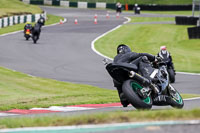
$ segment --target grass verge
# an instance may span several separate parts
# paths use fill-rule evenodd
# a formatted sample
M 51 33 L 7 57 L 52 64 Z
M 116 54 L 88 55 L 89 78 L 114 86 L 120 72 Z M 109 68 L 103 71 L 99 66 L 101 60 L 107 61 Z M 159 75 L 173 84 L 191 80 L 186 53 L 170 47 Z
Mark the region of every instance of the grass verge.
M 0 29 L 0 35 L 7 33 L 13 32 L 17 31 L 22 30 L 24 29 L 24 25 L 26 24 L 18 24 L 16 25 L 7 27 Z M 47 19 L 48 17 L 47 23 L 46 21 L 45 25 L 55 24 L 53 23 L 57 23 L 61 20 L 59 19 L 63 19 L 63 17 L 53 15 L 47 14 Z M 33 25 L 35 24 L 33 23 L 32 23 Z
M 32 5 L 26 4 L 25 4 L 22 2 L 18 0 L 0 0 L 0 17 L 9 16 L 15 15 L 26 14 L 31 14 L 42 13 L 42 9 L 40 7 Z
M 103 54 L 112 58 L 116 55 L 116 49 L 118 45 L 119 44 L 123 43 L 129 45 L 134 51 L 139 52 L 145 52 L 150 53 L 156 55 L 159 51 L 160 46 L 165 45 L 169 48 L 168 49 L 172 55 L 174 62 L 176 71 L 191 72 L 195 72 L 200 73 L 199 67 L 200 65 L 200 49 L 199 40 L 197 39 L 188 40 L 187 28 L 190 26 L 186 26 L 171 24 L 126 24 L 128 25 L 124 25 L 118 29 L 99 39 L 95 44 L 95 48 Z M 146 21 L 153 21 L 149 19 L 156 19 L 154 18 L 143 18 L 139 18 L 135 17 L 133 21 L 137 21 L 141 22 Z
M 192 16 L 192 10 L 190 11 L 142 11 L 141 9 L 141 14 L 144 13 L 158 14 L 160 14 L 167 15 L 165 14 L 172 15 L 181 15 Z M 199 15 L 199 11 L 195 11 L 195 15 Z
M 41 126 L 39 127 L 56 126 L 76 125 L 93 124 L 113 123 L 132 122 L 155 121 L 168 120 L 183 120 L 200 119 L 200 110 L 198 107 L 197 109 L 189 110 L 179 110 L 175 109 L 169 110 L 161 110 L 141 111 L 143 110 L 129 111 L 125 112 L 123 111 L 112 112 L 100 113 L 96 114 L 96 113 L 82 115 L 70 116 L 59 116 L 39 117 L 22 117 L 15 119 L 17 118 L 0 118 L 0 128 L 8 128 L 29 127 L 36 127 Z
M 28 76 L 19 72 L 14 72 L 10 70 L 4 68 L 0 68 L 0 105 L 0 110 L 8 110 L 17 108 L 18 109 L 27 109 L 35 107 L 42 107 L 57 106 L 72 105 L 77 104 L 106 103 L 119 102 L 118 96 L 115 90 L 109 90 L 95 87 L 87 85 L 75 84 L 64 82 L 54 80 L 35 77 Z
M 175 21 L 175 18 L 171 17 L 172 18 L 168 17 L 130 17 L 131 19 L 130 23 L 131 21 L 131 23 L 136 22 L 155 22 L 170 21 Z

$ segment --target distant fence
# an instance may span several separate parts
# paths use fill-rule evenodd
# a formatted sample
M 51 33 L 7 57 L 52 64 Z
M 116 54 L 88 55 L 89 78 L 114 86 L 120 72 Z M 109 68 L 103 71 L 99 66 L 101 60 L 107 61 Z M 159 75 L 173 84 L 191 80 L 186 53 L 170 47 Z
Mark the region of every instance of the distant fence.
M 78 2 L 83 2 L 94 3 L 99 2 L 110 3 L 114 3 L 119 2 L 123 4 L 132 4 L 132 5 L 136 3 L 140 5 L 142 4 L 143 5 L 185 5 L 192 4 L 192 0 L 64 0 L 62 1 Z M 41 1 L 43 0 L 39 0 Z M 56 0 L 58 1 L 60 0 Z
M 86 8 L 103 8 L 114 9 L 116 8 L 115 4 L 117 0 L 21 0 L 25 3 L 31 4 L 44 5 L 62 6 L 69 7 Z M 192 10 L 192 2 L 191 5 L 153 5 L 155 4 L 149 5 L 139 5 L 139 6 L 141 9 L 142 10 L 162 11 L 173 11 L 188 10 Z M 128 7 L 129 10 L 133 10 L 134 4 L 133 2 L 133 4 L 129 4 Z M 126 5 L 123 5 L 123 10 L 125 6 Z
M 190 17 L 186 16 L 176 16 L 175 19 L 176 24 L 179 25 L 197 25 L 197 21 L 199 20 L 199 17 L 195 17 L 191 16 Z
M 12 16 L 8 17 L 0 18 L 0 28 L 1 28 L 14 25 L 17 24 L 29 22 L 37 22 L 40 17 L 44 17 L 46 20 L 46 11 L 45 13 L 39 14 L 34 14 L 20 15 Z
M 188 31 L 188 35 L 189 39 L 200 39 L 200 27 L 190 27 L 186 30 Z

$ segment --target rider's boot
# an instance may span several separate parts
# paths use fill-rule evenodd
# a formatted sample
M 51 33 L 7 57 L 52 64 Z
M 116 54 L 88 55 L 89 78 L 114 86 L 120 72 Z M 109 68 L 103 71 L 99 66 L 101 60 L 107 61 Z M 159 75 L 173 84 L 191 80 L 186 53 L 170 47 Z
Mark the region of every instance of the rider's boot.
M 125 97 L 123 92 L 122 94 L 121 92 L 120 96 L 120 100 L 123 107 L 127 107 L 129 104 L 129 103 Z

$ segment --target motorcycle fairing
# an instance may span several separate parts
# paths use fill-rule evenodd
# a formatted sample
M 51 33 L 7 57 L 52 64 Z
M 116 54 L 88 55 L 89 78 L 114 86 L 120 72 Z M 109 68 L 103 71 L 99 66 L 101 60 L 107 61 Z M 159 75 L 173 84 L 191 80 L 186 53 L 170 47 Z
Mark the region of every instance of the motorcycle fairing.
M 111 77 L 115 80 L 121 83 L 122 83 L 126 80 L 129 79 L 129 75 L 128 77 L 130 71 L 137 71 L 138 69 L 136 65 L 134 64 L 128 65 L 130 64 L 124 63 L 119 64 L 111 63 L 107 65 L 106 68 Z

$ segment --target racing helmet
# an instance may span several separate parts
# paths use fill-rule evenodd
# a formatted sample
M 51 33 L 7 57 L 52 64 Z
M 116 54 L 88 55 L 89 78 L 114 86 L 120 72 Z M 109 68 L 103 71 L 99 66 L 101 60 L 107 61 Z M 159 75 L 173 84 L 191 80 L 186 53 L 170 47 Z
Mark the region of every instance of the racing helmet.
M 26 24 L 32 24 L 30 22 L 26 22 Z
M 162 54 L 166 54 L 167 52 L 167 47 L 166 46 L 162 46 L 161 45 L 160 50 Z
M 166 46 L 162 46 L 161 45 L 160 50 L 166 50 L 168 48 Z
M 44 25 L 45 24 L 45 20 L 42 16 L 41 18 L 39 18 L 37 22 L 40 24 Z
M 41 17 L 38 21 L 38 22 L 43 23 L 44 21 L 43 17 L 42 19 Z
M 119 46 L 118 44 L 117 50 L 117 54 L 124 54 L 128 52 L 131 52 L 131 50 L 128 46 L 124 44 L 120 44 Z
M 32 28 L 32 24 L 30 22 L 26 22 L 25 28 L 27 29 L 31 29 Z

